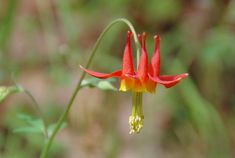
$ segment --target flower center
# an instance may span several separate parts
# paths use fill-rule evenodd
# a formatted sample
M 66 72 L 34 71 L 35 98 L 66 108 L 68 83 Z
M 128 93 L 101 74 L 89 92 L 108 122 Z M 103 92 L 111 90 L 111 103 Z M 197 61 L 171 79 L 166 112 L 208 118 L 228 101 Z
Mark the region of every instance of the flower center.
M 135 134 L 139 133 L 141 129 L 143 126 L 143 121 L 144 117 L 142 107 L 142 93 L 140 92 L 133 92 L 132 95 L 132 113 L 130 117 L 129 118 L 130 134 Z

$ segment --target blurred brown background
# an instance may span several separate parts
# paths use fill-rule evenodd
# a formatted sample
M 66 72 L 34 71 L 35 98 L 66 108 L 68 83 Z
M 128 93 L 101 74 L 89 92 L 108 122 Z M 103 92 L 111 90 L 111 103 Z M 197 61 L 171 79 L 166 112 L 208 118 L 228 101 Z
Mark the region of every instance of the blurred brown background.
M 87 61 L 93 46 L 99 35 L 108 23 L 117 18 L 124 17 L 130 20 L 138 32 L 146 31 L 148 52 L 152 53 L 154 47 L 153 34 L 159 34 L 161 38 L 161 74 L 174 74 L 189 72 L 190 76 L 174 88 L 166 89 L 162 86 L 158 86 L 156 95 L 145 94 L 143 103 L 145 117 L 143 130 L 137 135 L 129 135 L 128 118 L 131 112 L 131 93 L 125 93 L 109 91 L 102 91 L 96 88 L 85 88 L 80 91 L 72 108 L 66 128 L 60 131 L 50 153 L 50 158 L 158 158 L 234 158 L 235 128 L 235 80 L 235 0 L 229 0 L 100 0 L 0 0 L 0 85 L 12 85 L 12 74 L 14 74 L 16 82 L 31 91 L 38 102 L 48 124 L 55 122 L 63 111 L 81 73 L 79 65 L 84 65 Z M 15 128 L 23 126 L 22 120 L 17 118 L 17 114 L 22 113 L 37 116 L 32 101 L 22 94 L 17 94 L 8 97 L 4 102 L 0 103 L 0 158 L 38 158 L 42 148 L 43 142 L 42 135 L 33 133 L 16 133 L 12 132 Z M 108 72 L 120 68 L 121 60 L 125 42 L 125 35 L 128 28 L 121 24 L 114 27 L 107 35 L 97 53 L 92 66 L 93 70 Z M 118 88 L 118 82 L 113 84 Z

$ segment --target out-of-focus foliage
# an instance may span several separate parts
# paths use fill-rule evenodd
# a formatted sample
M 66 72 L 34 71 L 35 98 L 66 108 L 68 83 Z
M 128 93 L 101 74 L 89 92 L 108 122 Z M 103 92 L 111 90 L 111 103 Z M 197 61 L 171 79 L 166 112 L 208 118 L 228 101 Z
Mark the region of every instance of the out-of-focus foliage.
M 140 0 L 78 0 L 20 0 L 2 0 L 0 7 L 0 86 L 13 84 L 10 77 L 12 73 L 16 74 L 16 82 L 31 91 L 39 103 L 48 124 L 53 124 L 64 109 L 67 102 L 81 71 L 79 65 L 85 65 L 91 49 L 102 30 L 108 23 L 118 17 L 125 17 L 132 21 L 138 32 L 146 31 L 147 35 L 147 49 L 150 57 L 154 47 L 153 34 L 159 34 L 161 38 L 161 74 L 189 72 L 190 76 L 174 88 L 169 90 L 159 86 L 156 95 L 145 94 L 143 103 L 145 117 L 143 131 L 137 136 L 128 135 L 128 116 L 131 112 L 131 95 L 112 91 L 101 91 L 96 89 L 83 88 L 79 93 L 71 111 L 67 126 L 59 134 L 50 154 L 52 158 L 103 157 L 148 157 L 191 158 L 231 158 L 235 156 L 233 146 L 234 142 L 235 100 L 235 43 L 235 1 L 231 0 L 150 0 L 146 1 Z M 25 95 L 15 95 L 6 98 L 0 105 L 0 158 L 38 157 L 40 151 L 43 144 L 41 135 L 20 133 L 13 133 L 14 129 L 21 127 L 25 127 L 25 123 L 16 116 L 20 113 L 36 114 L 31 102 Z M 120 67 L 127 28 L 121 25 L 112 28 L 105 38 L 95 57 L 92 69 L 108 72 Z M 99 85 L 100 81 L 88 78 L 84 84 L 88 86 L 112 88 L 111 83 L 117 88 L 118 84 L 104 80 L 104 85 Z
M 88 87 L 93 88 L 91 87 L 96 87 L 102 90 L 110 90 L 117 91 L 117 87 L 116 89 L 112 84 L 113 81 L 114 83 L 114 79 L 108 79 L 104 81 L 101 80 L 96 78 L 91 78 L 83 80 L 81 86 L 84 87 Z
M 1 102 L 9 95 L 14 93 L 21 92 L 23 91 L 21 87 L 17 86 L 10 86 L 8 87 L 4 86 L 0 86 L 0 102 Z

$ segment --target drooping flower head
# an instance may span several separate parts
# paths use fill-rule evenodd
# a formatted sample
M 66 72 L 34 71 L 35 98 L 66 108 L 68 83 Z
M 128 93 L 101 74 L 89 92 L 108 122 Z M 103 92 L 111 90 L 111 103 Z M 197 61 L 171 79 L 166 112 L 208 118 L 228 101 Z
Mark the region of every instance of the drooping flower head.
M 175 75 L 160 75 L 160 51 L 159 47 L 160 43 L 160 39 L 158 35 L 154 35 L 155 43 L 155 47 L 153 55 L 151 59 L 150 63 L 148 63 L 148 56 L 146 46 L 146 34 L 138 35 L 138 39 L 140 43 L 141 47 L 141 52 L 140 59 L 136 72 L 134 68 L 131 45 L 131 38 L 132 34 L 129 30 L 127 33 L 126 43 L 123 55 L 122 64 L 122 69 L 111 73 L 101 73 L 92 71 L 84 68 L 80 66 L 84 71 L 93 76 L 97 78 L 104 79 L 114 77 L 120 79 L 120 86 L 119 90 L 124 92 L 130 90 L 133 92 L 133 103 L 132 114 L 129 119 L 130 133 L 139 133 L 139 132 L 143 125 L 143 118 L 144 118 L 142 110 L 142 93 L 145 92 L 154 93 L 158 82 L 163 85 L 167 88 L 169 88 L 175 85 L 180 82 L 184 78 L 189 75 L 186 73 Z

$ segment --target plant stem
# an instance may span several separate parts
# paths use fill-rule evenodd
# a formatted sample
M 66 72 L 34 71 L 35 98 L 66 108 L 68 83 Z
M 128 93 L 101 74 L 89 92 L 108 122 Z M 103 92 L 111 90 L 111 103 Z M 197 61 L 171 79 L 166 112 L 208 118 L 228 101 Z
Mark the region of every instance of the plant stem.
M 43 124 L 43 132 L 45 139 L 48 139 L 49 138 L 48 134 L 47 125 L 42 113 L 40 109 L 40 107 L 37 101 L 31 93 L 30 91 L 24 88 L 16 83 L 14 73 L 12 73 L 12 80 L 15 86 L 16 88 L 17 86 L 17 91 L 15 92 L 21 92 L 23 93 L 32 100 L 34 104 L 33 104 L 35 109 L 37 112 Z
M 72 106 L 77 94 L 81 87 L 81 84 L 86 74 L 84 71 L 83 71 L 79 80 L 78 81 L 75 89 L 66 107 L 66 109 L 60 117 L 52 134 L 46 142 L 45 146 L 41 154 L 40 158 L 46 158 L 48 157 L 48 153 L 54 139 L 61 126 L 66 119 Z M 97 50 L 105 34 L 110 30 L 112 26 L 118 23 L 124 23 L 129 27 L 132 32 L 134 36 L 134 39 L 137 50 L 137 61 L 139 61 L 139 44 L 138 40 L 137 35 L 133 26 L 128 20 L 123 18 L 119 18 L 110 23 L 103 31 L 100 35 L 95 44 L 93 48 L 92 52 L 86 65 L 85 68 L 89 68 L 89 67 L 91 64 Z
M 49 137 L 47 127 L 46 121 L 44 119 L 43 115 L 41 111 L 38 103 L 34 97 L 30 92 L 29 90 L 28 92 L 28 90 L 21 87 L 23 91 L 33 102 L 35 106 L 36 110 L 37 111 L 40 118 L 41 118 L 43 125 L 44 130 L 43 128 L 43 130 L 45 138 L 48 139 Z

